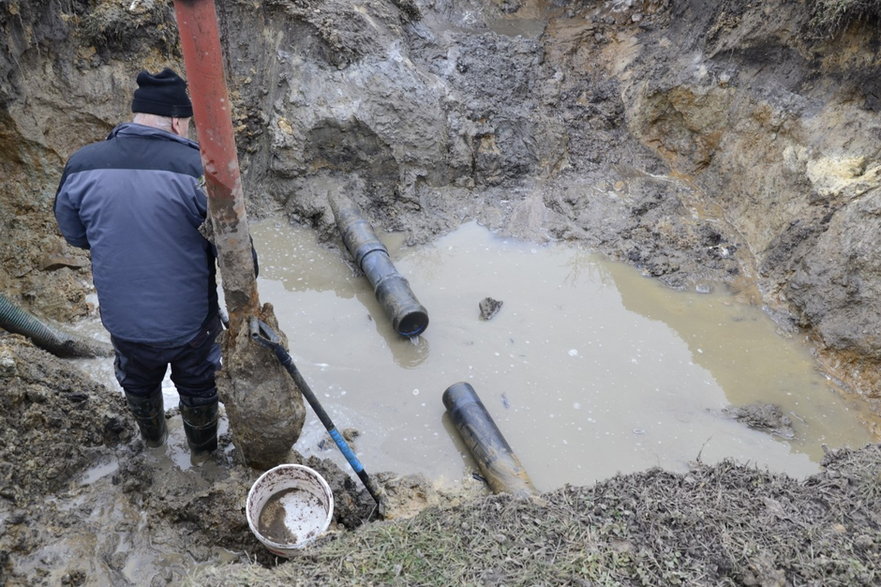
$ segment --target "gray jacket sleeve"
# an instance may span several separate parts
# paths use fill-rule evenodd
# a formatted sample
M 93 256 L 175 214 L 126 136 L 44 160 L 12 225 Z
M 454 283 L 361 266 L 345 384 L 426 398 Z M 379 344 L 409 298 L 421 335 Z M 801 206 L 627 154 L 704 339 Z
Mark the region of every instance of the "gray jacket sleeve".
M 54 212 L 60 231 L 68 243 L 79 248 L 90 249 L 90 244 L 86 235 L 86 229 L 80 218 L 79 211 L 79 197 L 70 192 L 67 179 L 70 177 L 65 173 L 62 178 L 61 183 L 55 197 Z

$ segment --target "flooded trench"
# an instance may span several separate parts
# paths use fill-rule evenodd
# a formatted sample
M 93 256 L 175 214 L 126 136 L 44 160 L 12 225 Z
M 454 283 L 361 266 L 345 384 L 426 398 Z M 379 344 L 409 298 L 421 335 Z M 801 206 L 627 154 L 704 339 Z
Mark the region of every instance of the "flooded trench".
M 873 440 L 865 422 L 873 416 L 845 399 L 832 381 L 818 371 L 805 340 L 781 335 L 772 320 L 759 308 L 739 302 L 728 292 L 677 292 L 641 275 L 638 270 L 568 244 L 539 245 L 497 237 L 473 221 L 428 245 L 402 248 L 399 235 L 382 235 L 396 266 L 430 314 L 430 323 L 423 335 L 409 340 L 398 335 L 379 305 L 366 278 L 355 273 L 337 251 L 318 243 L 315 233 L 278 219 L 252 223 L 251 230 L 260 259 L 260 300 L 272 303 L 296 365 L 339 430 L 357 430 L 352 446 L 368 472 L 422 473 L 441 486 L 451 486 L 477 469 L 442 407 L 442 392 L 455 382 L 468 381 L 478 394 L 541 492 L 567 485 L 587 485 L 610 476 L 654 467 L 683 472 L 694 459 L 712 463 L 728 458 L 796 476 L 816 473 L 825 446 L 859 448 Z M 758 402 L 779 405 L 792 422 L 794 438 L 782 438 L 735 421 L 723 410 Z M 295 448 L 303 454 L 329 458 L 348 471 L 348 465 L 311 409 L 307 409 L 307 421 Z M 177 417 L 171 420 L 167 455 L 182 471 L 192 467 Z M 117 388 L 110 360 L 83 361 L 105 384 Z M 479 302 L 488 297 L 503 303 L 491 320 L 481 320 Z M 178 397 L 169 378 L 165 380 L 166 410 L 177 405 Z
M 430 326 L 419 338 L 405 339 L 394 332 L 364 277 L 356 276 L 336 252 L 318 244 L 313 232 L 266 220 L 251 227 L 261 262 L 260 299 L 273 304 L 296 364 L 338 427 L 358 430 L 354 445 L 367 470 L 423 473 L 442 484 L 466 476 L 472 464 L 445 413 L 440 396 L 451 383 L 470 382 L 540 490 L 591 483 L 610 476 L 655 466 L 681 471 L 695 458 L 712 463 L 727 457 L 799 476 L 816 472 L 825 445 L 859 447 L 871 441 L 860 410 L 844 401 L 832 382 L 818 372 L 804 341 L 783 337 L 760 308 L 738 303 L 727 293 L 686 293 L 671 291 L 626 265 L 611 262 L 574 246 L 556 244 L 541 246 L 497 237 L 472 221 L 426 247 L 400 248 L 393 235 L 383 236 L 395 263 L 429 313 Z M 723 414 L 724 409 L 754 402 L 776 403 L 793 422 L 795 437 L 789 440 L 753 430 Z M 297 449 L 345 463 L 311 411 Z M 504 303 L 491 320 L 480 320 L 479 302 L 488 296 Z

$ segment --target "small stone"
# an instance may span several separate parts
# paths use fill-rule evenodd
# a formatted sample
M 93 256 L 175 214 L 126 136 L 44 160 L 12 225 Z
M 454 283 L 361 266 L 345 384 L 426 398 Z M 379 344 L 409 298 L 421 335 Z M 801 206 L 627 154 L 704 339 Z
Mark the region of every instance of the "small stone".
M 7 522 L 11 525 L 16 525 L 25 523 L 27 520 L 27 514 L 23 511 L 15 511 L 7 517 Z
M 4 373 L 5 375 L 10 376 L 14 375 L 16 368 L 16 362 L 14 358 L 7 353 L 3 353 L 0 357 L 0 373 Z
M 490 320 L 496 315 L 502 306 L 504 302 L 487 297 L 479 302 L 480 318 L 483 320 Z

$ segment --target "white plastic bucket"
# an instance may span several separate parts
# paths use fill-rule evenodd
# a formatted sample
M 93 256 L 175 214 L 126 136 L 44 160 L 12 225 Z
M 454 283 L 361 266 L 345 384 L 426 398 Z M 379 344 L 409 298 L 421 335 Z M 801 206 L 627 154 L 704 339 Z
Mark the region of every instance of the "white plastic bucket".
M 249 491 L 246 504 L 246 516 L 251 531 L 269 551 L 280 556 L 289 557 L 297 550 L 309 544 L 326 531 L 332 519 L 334 502 L 332 493 L 326 481 L 314 470 L 303 465 L 293 464 L 283 464 L 266 471 L 258 478 Z

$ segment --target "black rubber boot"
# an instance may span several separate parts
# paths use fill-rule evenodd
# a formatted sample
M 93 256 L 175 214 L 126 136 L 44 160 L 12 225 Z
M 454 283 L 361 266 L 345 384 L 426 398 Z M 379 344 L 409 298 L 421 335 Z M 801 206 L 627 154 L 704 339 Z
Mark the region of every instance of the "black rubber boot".
M 218 403 L 216 399 L 212 402 L 204 405 L 194 406 L 187 406 L 181 403 L 180 410 L 188 445 L 192 453 L 201 453 L 213 451 L 217 448 L 218 408 Z
M 143 396 L 125 393 L 129 408 L 136 420 L 142 437 L 148 447 L 159 447 L 165 443 L 167 436 L 163 398 L 161 388 L 159 388 L 148 396 Z

